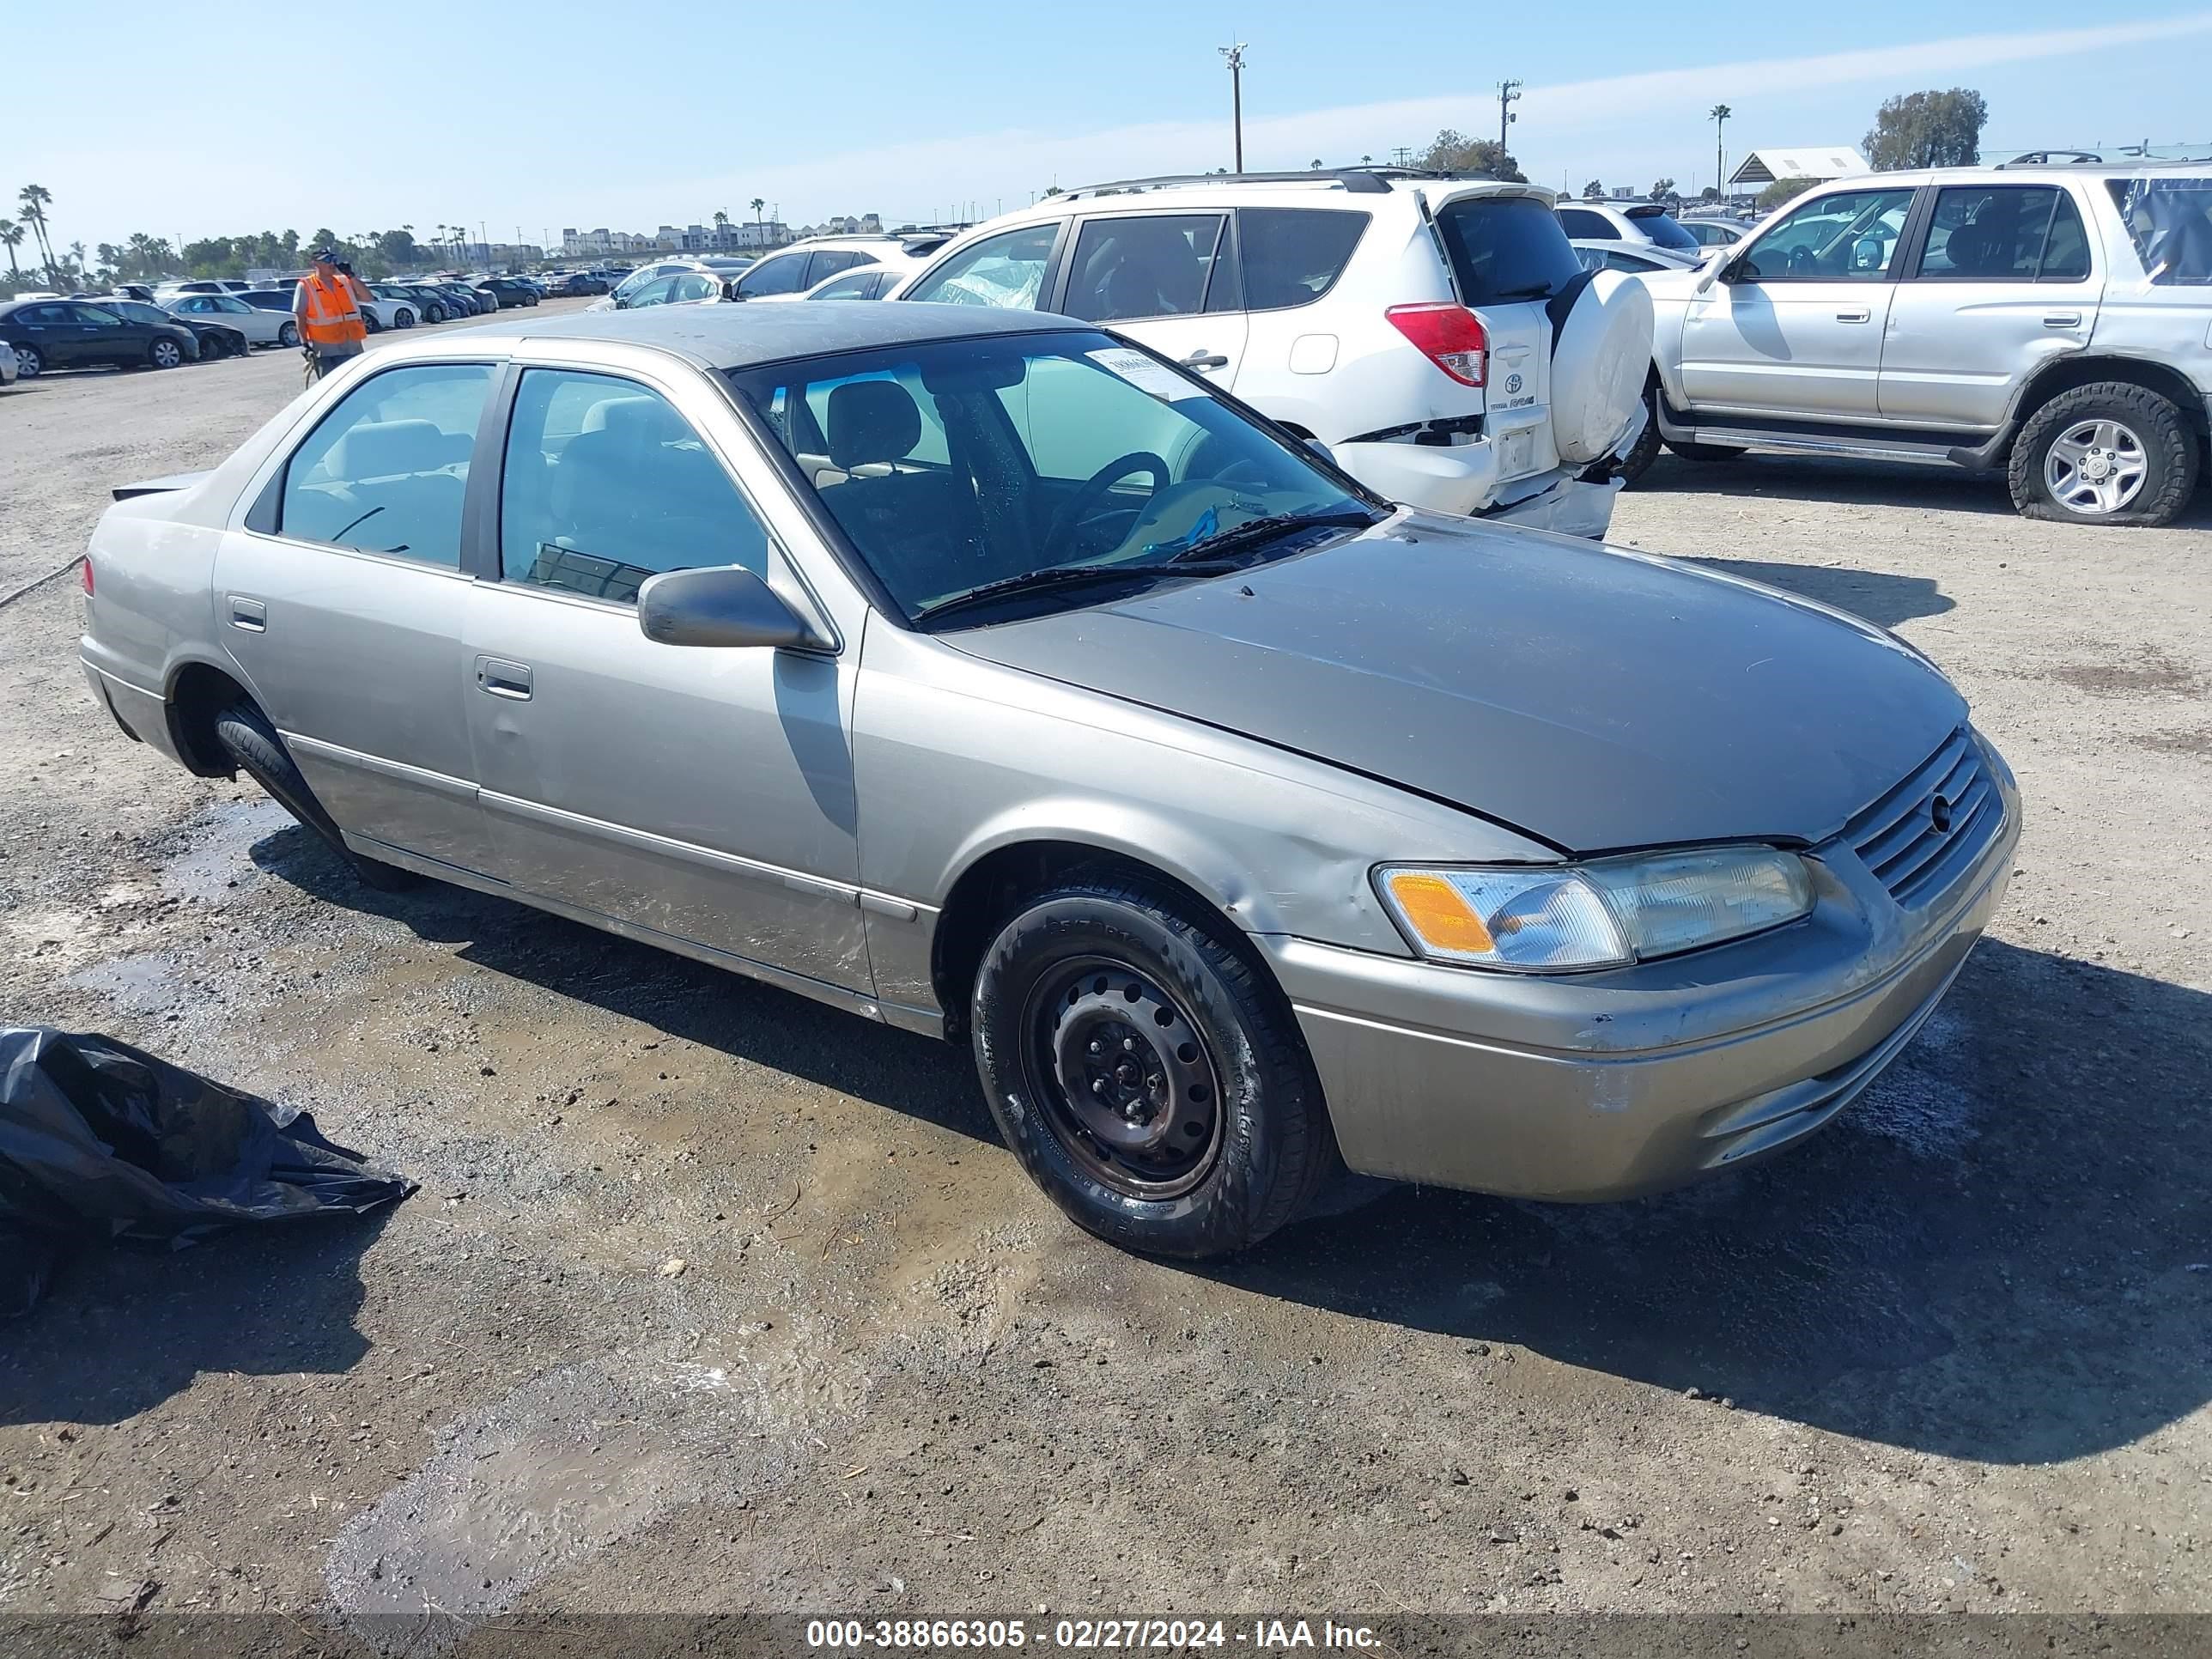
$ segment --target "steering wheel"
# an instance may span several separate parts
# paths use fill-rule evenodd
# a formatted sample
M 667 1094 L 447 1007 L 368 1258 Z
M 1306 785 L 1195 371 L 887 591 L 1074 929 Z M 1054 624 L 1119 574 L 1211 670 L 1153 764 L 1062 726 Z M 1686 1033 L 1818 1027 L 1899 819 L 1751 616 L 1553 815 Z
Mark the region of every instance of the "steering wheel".
M 1788 272 L 1794 276 L 1808 276 L 1816 273 L 1816 258 L 1808 246 L 1799 246 L 1790 250 L 1787 258 Z
M 1043 543 L 1048 550 L 1054 549 L 1098 504 L 1111 486 L 1133 472 L 1143 471 L 1150 474 L 1153 485 L 1144 506 L 1169 484 L 1170 469 L 1165 460 L 1151 452 L 1131 452 L 1105 464 L 1083 484 L 1054 516 Z

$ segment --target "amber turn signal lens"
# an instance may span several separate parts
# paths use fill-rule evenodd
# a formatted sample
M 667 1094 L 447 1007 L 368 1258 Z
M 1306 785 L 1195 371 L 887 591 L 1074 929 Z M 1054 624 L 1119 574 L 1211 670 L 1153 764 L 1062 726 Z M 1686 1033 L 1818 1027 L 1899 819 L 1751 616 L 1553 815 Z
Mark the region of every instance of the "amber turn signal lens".
M 1474 954 L 1493 951 L 1495 941 L 1483 921 L 1449 881 L 1433 874 L 1400 871 L 1387 878 L 1390 891 L 1407 924 L 1431 947 Z

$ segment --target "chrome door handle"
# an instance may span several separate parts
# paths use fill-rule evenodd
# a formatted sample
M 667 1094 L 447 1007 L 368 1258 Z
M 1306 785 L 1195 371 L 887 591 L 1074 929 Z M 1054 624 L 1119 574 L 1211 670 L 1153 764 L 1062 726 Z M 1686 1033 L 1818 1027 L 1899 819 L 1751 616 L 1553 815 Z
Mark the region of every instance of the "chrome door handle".
M 1835 315 L 1837 320 L 1843 323 L 1862 324 L 1870 321 L 1870 310 L 1864 308 L 1838 311 Z
M 1230 359 L 1224 354 L 1206 352 L 1201 349 L 1180 360 L 1180 365 L 1188 368 L 1205 369 L 1225 368 Z
M 532 672 L 527 665 L 481 655 L 476 660 L 476 678 L 479 690 L 493 696 L 516 701 L 531 700 L 532 694 Z
M 228 595 L 227 599 L 229 625 L 245 631 L 264 632 L 266 626 L 266 610 L 264 602 L 239 595 Z
M 2054 328 L 2072 328 L 2081 326 L 2081 314 L 2077 312 L 2045 313 L 2042 319 L 2044 326 Z

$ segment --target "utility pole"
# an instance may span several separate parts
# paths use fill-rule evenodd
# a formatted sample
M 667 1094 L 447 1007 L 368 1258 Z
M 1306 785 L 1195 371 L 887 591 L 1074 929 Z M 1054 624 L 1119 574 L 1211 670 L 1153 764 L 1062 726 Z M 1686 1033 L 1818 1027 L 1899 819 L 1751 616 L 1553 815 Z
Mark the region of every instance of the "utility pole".
M 1518 118 L 1510 109 L 1510 104 L 1522 97 L 1522 81 L 1516 79 L 1508 79 L 1498 83 L 1498 89 L 1500 111 L 1499 147 L 1502 153 L 1508 149 L 1508 127 Z
M 1225 58 L 1232 82 L 1233 172 L 1241 174 L 1243 171 L 1241 117 L 1241 70 L 1247 43 L 1235 43 L 1216 49 Z

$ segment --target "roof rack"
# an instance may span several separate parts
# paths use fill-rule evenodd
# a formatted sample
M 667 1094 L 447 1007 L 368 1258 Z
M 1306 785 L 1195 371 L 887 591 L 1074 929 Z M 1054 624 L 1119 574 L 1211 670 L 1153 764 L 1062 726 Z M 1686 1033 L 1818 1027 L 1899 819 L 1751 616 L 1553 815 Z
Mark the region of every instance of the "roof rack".
M 2090 150 L 2064 149 L 2028 151 L 1994 166 L 1999 169 L 2022 167 L 2118 167 L 2201 166 L 2212 161 L 2212 155 L 2199 156 L 2145 155 L 2139 146 L 2128 146 L 2108 155 Z
M 1423 169 L 1378 166 L 1275 172 L 1213 173 L 1151 176 L 1089 185 L 1060 192 L 1057 201 L 1122 193 L 1135 193 L 1158 188 L 1212 185 L 1317 183 L 1362 194 L 1388 193 L 1392 179 L 1496 181 L 1495 175 L 1486 172 Z

